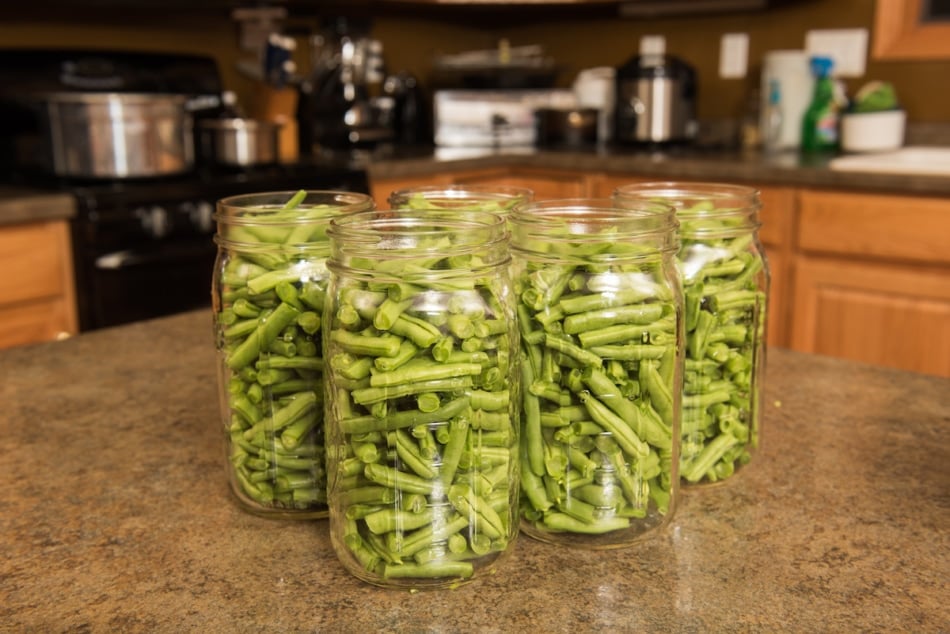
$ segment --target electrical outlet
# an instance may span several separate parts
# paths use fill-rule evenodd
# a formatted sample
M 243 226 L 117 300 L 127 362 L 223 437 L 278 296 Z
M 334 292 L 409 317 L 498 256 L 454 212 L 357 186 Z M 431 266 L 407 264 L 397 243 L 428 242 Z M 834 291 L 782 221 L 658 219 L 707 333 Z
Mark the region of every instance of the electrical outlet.
M 861 77 L 865 74 L 868 42 L 868 31 L 864 29 L 831 29 L 827 30 L 813 30 L 806 32 L 805 45 L 806 51 L 811 55 L 823 55 L 831 57 L 834 63 L 832 74 L 836 77 Z
M 722 36 L 721 42 L 719 64 L 719 77 L 724 78 L 744 78 L 747 73 L 748 59 L 749 37 L 748 33 L 727 33 Z
M 652 55 L 665 55 L 665 36 L 661 35 L 645 35 L 641 37 L 639 44 L 639 53 L 641 56 Z

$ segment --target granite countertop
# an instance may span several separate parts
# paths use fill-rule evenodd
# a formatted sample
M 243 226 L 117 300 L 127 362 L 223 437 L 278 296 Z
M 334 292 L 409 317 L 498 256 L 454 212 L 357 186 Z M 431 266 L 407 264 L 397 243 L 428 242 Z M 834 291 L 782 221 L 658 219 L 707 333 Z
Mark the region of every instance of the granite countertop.
M 497 150 L 473 148 L 420 148 L 413 150 L 380 150 L 360 157 L 371 179 L 405 179 L 444 172 L 502 167 L 561 169 L 570 171 L 615 173 L 647 178 L 734 181 L 742 181 L 762 185 L 783 185 L 803 187 L 818 187 L 926 195 L 950 195 L 950 177 L 924 174 L 867 172 L 830 169 L 830 156 L 805 156 L 793 151 L 772 155 L 752 152 L 688 149 L 649 151 L 620 148 L 603 148 L 587 150 L 516 148 Z
M 54 220 L 70 220 L 76 213 L 74 197 L 68 193 L 62 192 L 53 192 L 25 187 L 5 185 L 0 185 L 0 226 L 28 222 Z
M 200 311 L 81 335 L 68 340 L 0 351 L 0 475 L 0 621 L 5 631 L 158 632 L 510 632 L 638 631 L 689 632 L 946 631 L 949 620 L 950 504 L 950 380 L 775 349 L 770 350 L 764 399 L 764 448 L 748 468 L 725 485 L 687 492 L 669 526 L 651 539 L 622 550 L 592 551 L 555 547 L 521 536 L 497 573 L 454 590 L 411 592 L 371 587 L 346 573 L 332 553 L 325 521 L 280 521 L 251 516 L 233 504 L 224 476 L 224 449 L 215 430 L 218 418 L 210 312 Z

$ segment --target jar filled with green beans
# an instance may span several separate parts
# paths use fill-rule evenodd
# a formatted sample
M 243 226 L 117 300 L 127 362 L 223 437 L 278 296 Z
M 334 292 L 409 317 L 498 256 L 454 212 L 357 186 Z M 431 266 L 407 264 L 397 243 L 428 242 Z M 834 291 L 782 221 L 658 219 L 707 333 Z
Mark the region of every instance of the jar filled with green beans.
M 407 210 L 402 213 L 368 212 L 335 219 L 330 223 L 330 282 L 327 295 L 325 348 L 327 391 L 326 425 L 331 541 L 339 560 L 354 576 L 376 585 L 416 588 L 454 587 L 492 571 L 510 551 L 517 535 L 518 467 L 520 380 L 517 327 L 509 274 L 508 234 L 503 216 L 494 213 L 434 210 Z
M 212 280 L 214 331 L 218 360 L 222 430 L 226 448 L 226 469 L 231 488 L 242 508 L 258 515 L 286 518 L 315 518 L 327 516 L 325 452 L 323 429 L 323 392 L 322 319 L 328 275 L 325 263 L 330 250 L 326 234 L 329 218 L 374 208 L 371 197 L 358 193 L 302 190 L 297 192 L 262 192 L 220 199 L 216 211 L 218 253 Z
M 392 192 L 388 199 L 389 207 L 394 210 L 435 209 L 485 211 L 507 214 L 517 205 L 529 202 L 534 198 L 533 191 L 529 188 L 511 185 L 481 184 L 455 184 L 453 185 L 425 185 L 407 188 Z
M 677 258 L 684 288 L 686 345 L 681 427 L 682 439 L 680 475 L 686 485 L 709 484 L 727 480 L 750 462 L 760 444 L 760 401 L 766 354 L 765 330 L 770 276 L 766 258 L 758 236 L 760 203 L 757 189 L 732 184 L 662 182 L 633 184 L 619 188 L 614 195 L 620 205 L 637 204 L 642 200 L 663 201 L 677 209 L 681 247 Z
M 675 264 L 677 222 L 670 206 L 642 202 L 636 209 L 620 209 L 611 199 L 571 199 L 542 201 L 517 207 L 510 217 L 514 282 L 522 343 L 521 528 L 527 535 L 549 543 L 594 548 L 621 547 L 653 534 L 671 518 L 678 492 L 679 413 L 681 390 L 683 300 Z

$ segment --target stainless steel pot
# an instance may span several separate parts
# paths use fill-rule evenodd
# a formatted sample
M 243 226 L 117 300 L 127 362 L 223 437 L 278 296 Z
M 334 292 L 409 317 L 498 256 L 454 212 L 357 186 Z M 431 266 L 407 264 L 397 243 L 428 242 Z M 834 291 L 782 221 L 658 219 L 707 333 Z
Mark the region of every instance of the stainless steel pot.
M 185 107 L 185 97 L 180 95 L 125 93 L 51 93 L 39 97 L 41 107 L 46 109 L 45 126 L 51 170 L 58 175 L 68 177 L 105 178 L 151 177 L 180 173 L 192 168 L 194 159 L 192 119 Z
M 219 118 L 215 119 L 203 119 L 198 122 L 198 145 L 200 160 L 208 164 L 241 167 L 278 162 L 280 154 L 279 150 L 280 124 L 273 122 L 242 118 Z
M 688 142 L 695 137 L 697 129 L 695 110 L 696 92 L 696 72 L 692 66 L 673 56 L 644 55 L 634 57 L 616 70 L 615 83 L 616 102 L 614 115 L 615 137 L 619 143 L 646 144 L 655 144 Z

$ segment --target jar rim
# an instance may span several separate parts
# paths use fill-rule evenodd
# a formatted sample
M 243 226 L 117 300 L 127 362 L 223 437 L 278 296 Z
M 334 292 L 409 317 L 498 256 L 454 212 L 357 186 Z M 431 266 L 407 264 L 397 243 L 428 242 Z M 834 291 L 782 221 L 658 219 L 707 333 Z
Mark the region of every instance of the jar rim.
M 443 196 L 448 199 L 482 198 L 492 200 L 506 200 L 515 199 L 534 200 L 534 191 L 527 187 L 512 185 L 469 184 L 448 184 L 444 185 L 432 184 L 404 188 L 392 191 L 388 198 L 390 202 L 401 197 L 408 197 L 414 194 L 420 195 L 426 198 Z
M 586 239 L 639 244 L 649 250 L 636 253 L 637 258 L 651 253 L 674 252 L 679 246 L 677 234 L 678 221 L 672 207 L 666 204 L 644 201 L 635 209 L 618 206 L 612 199 L 600 198 L 573 198 L 544 201 L 518 206 L 509 220 L 512 232 L 512 248 L 517 251 L 536 253 L 536 244 L 545 254 L 547 245 L 558 244 L 573 244 Z M 634 256 L 633 252 L 624 252 L 615 256 L 621 259 Z
M 375 205 L 373 198 L 366 194 L 341 190 L 281 190 L 277 191 L 254 192 L 234 195 L 219 199 L 216 204 L 216 209 L 213 219 L 220 224 L 244 226 L 262 225 L 277 226 L 298 225 L 316 222 L 326 222 L 332 217 L 374 209 Z M 304 197 L 293 207 L 286 206 L 304 191 Z
M 522 222 L 534 220 L 544 222 L 558 214 L 597 217 L 589 214 L 595 213 L 604 218 L 614 218 L 618 220 L 626 220 L 667 218 L 670 223 L 676 224 L 675 209 L 669 202 L 643 199 L 636 201 L 641 205 L 637 208 L 619 205 L 614 198 L 600 197 L 576 197 L 570 198 L 548 199 L 523 203 L 515 207 L 512 220 Z
M 739 212 L 756 211 L 762 206 L 759 200 L 760 190 L 751 186 L 727 183 L 711 182 L 656 181 L 652 182 L 633 183 L 615 188 L 613 195 L 614 199 L 626 201 L 635 200 L 660 200 L 673 206 L 677 213 L 693 215 L 693 211 L 682 209 L 687 205 L 691 205 L 698 200 L 711 201 L 715 208 L 696 210 L 695 215 L 727 213 L 733 211 Z
M 416 238 L 443 237 L 450 231 L 458 233 L 464 240 L 455 246 L 464 245 L 484 249 L 507 239 L 506 220 L 501 216 L 492 212 L 463 210 L 424 210 L 409 210 L 395 214 L 385 210 L 370 210 L 336 216 L 330 219 L 327 233 L 331 240 L 350 243 L 364 247 L 386 243 L 385 238 L 412 237 Z M 428 248 L 420 244 L 423 251 Z M 404 243 L 400 250 L 407 248 Z

